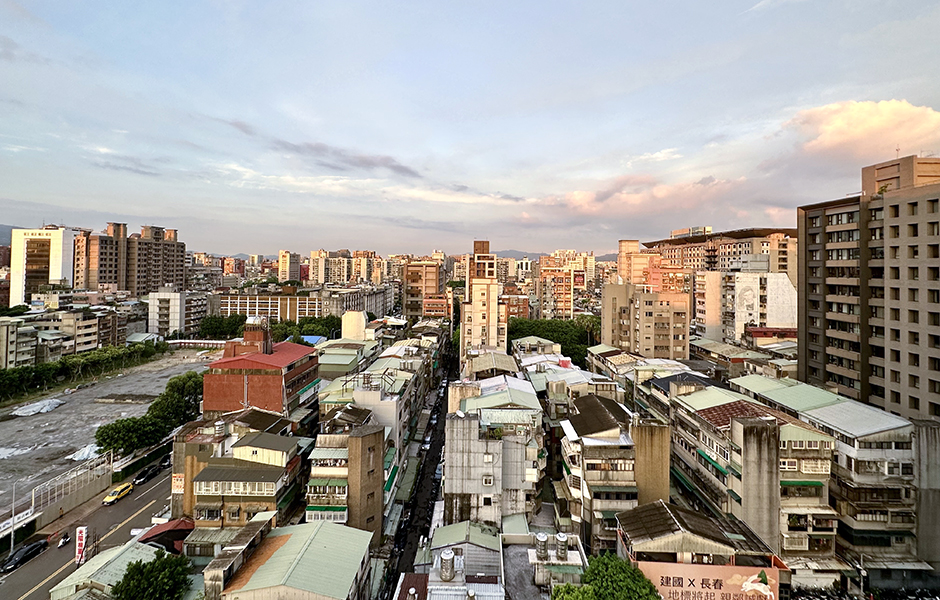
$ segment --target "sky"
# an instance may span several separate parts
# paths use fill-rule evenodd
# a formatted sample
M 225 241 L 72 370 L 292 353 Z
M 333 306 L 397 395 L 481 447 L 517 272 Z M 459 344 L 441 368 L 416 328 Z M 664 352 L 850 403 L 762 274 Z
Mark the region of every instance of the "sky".
M 557 248 L 614 252 L 619 239 L 654 240 L 682 227 L 796 227 L 796 207 L 859 192 L 861 167 L 900 156 L 940 154 L 940 63 L 937 59 L 938 2 L 776 0 L 557 2 L 263 2 L 231 1 L 89 2 L 0 0 L 0 223 L 30 227 L 52 222 L 100 230 L 110 221 L 177 228 L 188 249 L 223 254 L 350 248 L 390 253 L 469 252 L 473 239 L 489 239 L 494 250 L 550 251 Z

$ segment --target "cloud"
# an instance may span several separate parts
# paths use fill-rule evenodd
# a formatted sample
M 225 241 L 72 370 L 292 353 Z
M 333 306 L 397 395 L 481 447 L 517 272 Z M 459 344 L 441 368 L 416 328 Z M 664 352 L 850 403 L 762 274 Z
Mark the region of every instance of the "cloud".
M 129 165 L 113 163 L 114 162 L 94 162 L 93 165 L 99 168 L 118 171 L 124 171 L 136 174 L 155 177 L 159 177 L 161 173 L 143 168 Z
M 800 148 L 808 154 L 873 162 L 887 160 L 899 146 L 903 155 L 917 154 L 924 150 L 935 151 L 940 149 L 940 113 L 927 106 L 915 106 L 904 100 L 887 100 L 879 102 L 865 101 L 847 101 L 830 104 L 798 112 L 794 118 L 784 124 L 784 128 L 798 132 L 803 138 Z
M 780 6 L 784 4 L 803 2 L 807 0 L 762 0 L 741 14 L 766 10 Z
M 314 164 L 335 171 L 347 171 L 351 168 L 355 169 L 368 170 L 386 169 L 401 176 L 412 178 L 422 178 L 421 174 L 414 169 L 403 164 L 391 156 L 366 154 L 352 152 L 346 149 L 319 142 L 303 142 L 297 143 L 275 137 L 263 136 L 257 128 L 241 120 L 229 120 L 211 117 L 214 120 L 227 125 L 251 137 L 266 137 L 271 148 L 278 151 L 315 159 Z
M 271 143 L 272 148 L 282 151 L 302 156 L 313 157 L 327 160 L 318 160 L 316 164 L 337 170 L 343 170 L 345 166 L 365 170 L 386 169 L 402 176 L 414 178 L 421 178 L 420 174 L 412 168 L 404 165 L 392 157 L 384 155 L 378 155 L 358 154 L 320 142 L 310 142 L 296 143 L 274 138 Z

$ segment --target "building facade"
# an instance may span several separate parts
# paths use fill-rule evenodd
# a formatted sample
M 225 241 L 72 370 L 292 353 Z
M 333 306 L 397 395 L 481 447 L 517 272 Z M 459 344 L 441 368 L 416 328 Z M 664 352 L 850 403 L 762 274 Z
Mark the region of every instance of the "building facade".
M 9 306 L 29 304 L 33 293 L 40 292 L 43 287 L 54 285 L 72 286 L 74 271 L 74 240 L 79 231 L 70 228 L 50 225 L 40 229 L 13 229 L 11 233 L 12 238 L 10 262 L 10 289 Z
M 862 195 L 798 208 L 800 249 L 799 379 L 814 385 L 831 386 L 845 396 L 869 402 L 888 411 L 910 417 L 939 419 L 940 407 L 940 237 L 940 159 L 909 156 L 862 168 Z
M 649 358 L 689 359 L 689 331 L 692 315 L 691 293 L 660 293 L 645 291 L 642 286 L 627 284 L 605 284 L 602 294 L 601 331 L 602 343 Z

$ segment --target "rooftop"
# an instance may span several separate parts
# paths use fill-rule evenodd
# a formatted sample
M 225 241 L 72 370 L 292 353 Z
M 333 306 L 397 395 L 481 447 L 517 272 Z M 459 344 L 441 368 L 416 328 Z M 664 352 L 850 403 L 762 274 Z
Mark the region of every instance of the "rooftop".
M 463 521 L 451 525 L 439 527 L 433 531 L 430 547 L 434 549 L 457 544 L 468 543 L 497 552 L 501 551 L 501 544 L 496 530 L 480 524 L 467 521 Z
M 213 458 L 202 471 L 193 478 L 194 482 L 206 481 L 257 482 L 277 482 L 284 473 L 284 469 L 252 462 L 228 458 Z
M 339 600 L 344 600 L 348 597 L 363 561 L 368 559 L 372 533 L 325 521 L 272 529 L 251 556 L 235 574 L 225 587 L 225 593 L 265 589 L 283 586 Z
M 699 513 L 657 500 L 657 501 L 617 514 L 618 525 L 632 545 L 667 537 L 684 531 L 730 547 L 736 553 L 769 555 L 774 553 L 742 520 L 707 517 Z
M 725 404 L 739 400 L 747 400 L 748 397 L 732 391 L 712 386 L 689 394 L 678 396 L 676 400 L 693 411 L 699 411 L 708 408 Z
M 315 348 L 289 342 L 274 343 L 272 354 L 265 354 L 261 352 L 253 352 L 216 360 L 209 365 L 209 369 L 222 369 L 231 368 L 243 361 L 268 365 L 275 367 L 284 368 L 307 356 L 318 352 Z
M 245 435 L 241 438 L 232 446 L 233 448 L 248 447 L 252 447 L 273 450 L 283 452 L 289 452 L 297 447 L 297 441 L 294 437 L 283 436 L 262 432 L 256 432 Z
M 123 545 L 101 551 L 72 573 L 50 591 L 51 596 L 60 597 L 56 590 L 64 591 L 90 581 L 105 585 L 112 586 L 122 579 L 128 565 L 133 562 L 138 561 L 148 562 L 154 559 L 159 549 L 133 540 Z
M 900 429 L 913 426 L 910 421 L 875 407 L 852 400 L 842 402 L 804 411 L 803 416 L 852 438 L 858 438 L 895 429 Z

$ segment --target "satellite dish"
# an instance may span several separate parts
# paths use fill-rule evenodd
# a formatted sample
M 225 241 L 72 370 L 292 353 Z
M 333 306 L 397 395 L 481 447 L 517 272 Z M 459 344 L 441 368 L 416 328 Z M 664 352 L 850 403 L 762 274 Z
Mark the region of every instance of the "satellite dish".
M 465 414 L 464 415 L 463 411 L 457 410 L 455 414 L 456 414 L 458 418 L 464 418 Z

